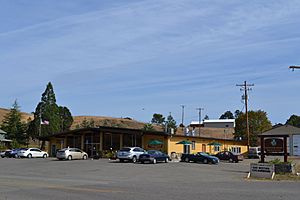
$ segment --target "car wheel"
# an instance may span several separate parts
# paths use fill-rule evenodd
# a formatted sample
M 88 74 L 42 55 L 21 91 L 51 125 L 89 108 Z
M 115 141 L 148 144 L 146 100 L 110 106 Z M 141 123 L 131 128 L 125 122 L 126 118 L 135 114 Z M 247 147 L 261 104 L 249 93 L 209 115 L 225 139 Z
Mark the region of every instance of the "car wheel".
M 165 163 L 168 163 L 169 162 L 169 158 L 166 158 L 165 161 Z
M 203 161 L 204 164 L 207 164 L 208 162 L 207 158 L 206 160 L 205 158 Z
M 15 153 L 14 158 L 18 158 L 18 155 L 16 154 Z
M 189 158 L 185 158 L 185 162 L 190 162 Z
M 83 158 L 81 159 L 86 160 L 87 159 L 87 155 L 83 155 Z
M 122 164 L 124 161 L 124 159 L 119 159 L 119 160 Z
M 233 162 L 233 159 L 231 158 L 230 157 L 229 162 Z
M 141 164 L 144 164 L 144 161 L 141 161 Z
M 72 156 L 70 154 L 67 158 L 68 160 L 72 160 Z
M 32 158 L 32 154 L 28 154 L 27 158 L 28 156 L 28 158 Z
M 133 156 L 132 161 L 134 163 L 138 162 L 137 161 L 137 160 L 136 156 Z
M 154 158 L 152 162 L 154 164 L 158 163 L 156 162 L 158 161 Z
M 44 153 L 43 158 L 47 158 L 47 154 L 45 154 Z

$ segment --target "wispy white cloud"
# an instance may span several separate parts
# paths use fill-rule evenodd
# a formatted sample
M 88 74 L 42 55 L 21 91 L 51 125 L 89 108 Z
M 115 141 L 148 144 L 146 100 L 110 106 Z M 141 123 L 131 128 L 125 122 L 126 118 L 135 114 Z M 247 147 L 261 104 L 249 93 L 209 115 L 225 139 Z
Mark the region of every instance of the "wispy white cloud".
M 275 85 L 285 76 L 290 76 L 284 85 L 299 83 L 297 78 L 288 73 L 287 66 L 291 63 L 299 63 L 299 29 L 300 3 L 296 1 L 254 1 L 248 2 L 240 1 L 169 1 L 138 1 L 110 3 L 106 1 L 105 6 L 95 0 L 94 5 L 80 9 L 80 1 L 71 10 L 67 10 L 65 4 L 52 18 L 30 17 L 31 22 L 24 26 L 25 22 L 6 31 L 0 31 L 0 56 L 1 70 L 8 76 L 0 80 L 0 89 L 8 91 L 0 95 L 0 104 L 7 104 L 7 99 L 18 94 L 23 94 L 26 110 L 34 109 L 36 98 L 32 98 L 31 94 L 41 94 L 47 81 L 53 81 L 62 102 L 72 105 L 73 112 L 77 114 L 93 114 L 93 110 L 89 105 L 99 105 L 103 101 L 111 106 L 101 107 L 107 115 L 111 110 L 112 115 L 124 115 L 130 113 L 145 119 L 140 113 L 136 114 L 130 110 L 138 110 L 133 106 L 140 104 L 153 108 L 157 107 L 166 113 L 174 109 L 178 109 L 176 105 L 187 102 L 191 105 L 204 104 L 216 114 L 235 106 L 240 94 L 234 85 L 245 80 L 253 81 L 262 89 L 275 91 Z M 121 100 L 128 105 L 116 111 L 112 111 Z M 260 89 L 259 94 L 256 105 L 265 100 Z M 5 85 L 10 81 L 14 86 L 8 90 Z M 45 13 L 52 13 L 45 5 Z M 220 95 L 224 96 L 220 101 L 215 99 Z M 268 108 L 272 112 L 276 112 L 275 108 Z M 89 101 L 83 106 L 82 101 Z M 222 99 L 228 99 L 227 103 Z

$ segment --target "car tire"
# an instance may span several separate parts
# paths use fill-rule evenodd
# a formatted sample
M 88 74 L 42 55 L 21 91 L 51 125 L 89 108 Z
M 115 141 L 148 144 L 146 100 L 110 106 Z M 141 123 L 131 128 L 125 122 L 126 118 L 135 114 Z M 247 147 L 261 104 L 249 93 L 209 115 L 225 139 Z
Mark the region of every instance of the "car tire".
M 152 162 L 154 164 L 158 163 L 156 162 L 158 161 L 154 158 Z
M 230 157 L 229 162 L 233 162 L 233 159 L 231 158 Z
M 47 154 L 45 154 L 44 153 L 43 158 L 47 158 Z
M 87 160 L 87 155 L 83 155 L 83 159 L 82 157 L 83 160 Z
M 138 162 L 137 161 L 137 157 L 135 156 L 133 156 L 132 161 L 134 163 Z
M 141 161 L 141 164 L 144 164 L 144 161 Z
M 72 160 L 72 156 L 70 154 L 67 158 L 67 160 Z
M 124 161 L 124 159 L 119 159 L 119 160 L 122 164 Z
M 187 156 L 184 161 L 186 162 L 190 162 L 189 158 Z
M 27 157 L 28 158 L 32 158 L 32 154 L 28 154 Z
M 168 163 L 169 162 L 169 158 L 166 158 L 165 161 L 165 163 Z
M 206 160 L 205 158 L 203 161 L 204 164 L 207 164 L 208 162 L 207 158 Z

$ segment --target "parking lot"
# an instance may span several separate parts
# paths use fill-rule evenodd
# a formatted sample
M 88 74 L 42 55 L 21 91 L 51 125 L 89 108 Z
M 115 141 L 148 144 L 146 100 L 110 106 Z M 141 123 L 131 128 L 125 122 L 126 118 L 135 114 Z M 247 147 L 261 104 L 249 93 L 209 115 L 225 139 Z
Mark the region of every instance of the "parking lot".
M 145 164 L 121 163 L 105 159 L 95 160 L 58 161 L 52 158 L 42 159 L 14 159 L 2 158 L 0 162 L 1 169 L 0 174 L 0 200 L 23 199 L 45 199 L 43 200 L 54 199 L 66 200 L 73 199 L 133 199 L 146 200 L 153 199 L 170 199 L 174 200 L 191 199 L 227 199 L 242 199 L 246 200 L 259 199 L 298 199 L 300 194 L 300 183 L 288 181 L 276 181 L 246 180 L 245 178 L 249 169 L 250 160 L 246 160 L 239 163 L 222 163 L 215 165 L 175 162 L 154 164 Z

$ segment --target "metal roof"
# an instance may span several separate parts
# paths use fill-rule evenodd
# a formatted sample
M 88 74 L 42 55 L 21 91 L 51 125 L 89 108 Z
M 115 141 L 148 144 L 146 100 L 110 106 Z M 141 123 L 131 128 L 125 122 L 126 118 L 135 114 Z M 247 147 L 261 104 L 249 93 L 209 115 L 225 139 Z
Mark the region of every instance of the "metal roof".
M 286 125 L 281 125 L 283 126 L 279 126 L 271 129 L 261 134 L 262 136 L 266 135 L 265 136 L 271 135 L 275 136 L 273 135 L 291 135 L 300 134 L 300 128 L 294 127 L 296 126 Z

